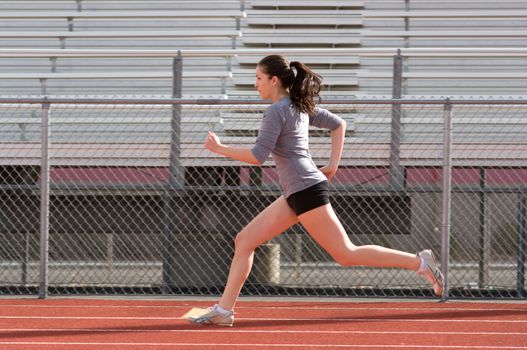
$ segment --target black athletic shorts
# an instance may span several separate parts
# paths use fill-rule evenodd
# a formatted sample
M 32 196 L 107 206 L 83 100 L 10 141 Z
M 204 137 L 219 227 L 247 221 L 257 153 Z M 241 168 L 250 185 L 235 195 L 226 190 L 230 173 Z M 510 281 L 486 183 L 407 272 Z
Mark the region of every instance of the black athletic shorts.
M 324 205 L 329 204 L 329 192 L 328 185 L 327 181 L 323 181 L 308 188 L 292 194 L 286 199 L 288 204 L 293 210 L 297 216 L 302 214 L 306 212 Z

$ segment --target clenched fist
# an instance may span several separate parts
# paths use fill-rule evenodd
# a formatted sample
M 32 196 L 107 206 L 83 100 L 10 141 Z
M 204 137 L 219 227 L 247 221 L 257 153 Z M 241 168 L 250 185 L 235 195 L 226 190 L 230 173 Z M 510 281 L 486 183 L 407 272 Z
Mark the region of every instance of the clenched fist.
M 219 138 L 214 132 L 210 131 L 209 131 L 205 140 L 204 144 L 205 148 L 213 152 L 216 152 L 221 145 L 222 145 Z

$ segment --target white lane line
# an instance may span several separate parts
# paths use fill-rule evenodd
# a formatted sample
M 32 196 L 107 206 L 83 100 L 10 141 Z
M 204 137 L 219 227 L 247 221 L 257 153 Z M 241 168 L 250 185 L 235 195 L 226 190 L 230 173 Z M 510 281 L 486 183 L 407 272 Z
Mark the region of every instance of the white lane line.
M 493 311 L 513 311 L 519 313 L 527 313 L 527 309 L 509 308 L 466 308 L 446 307 L 442 308 L 436 307 L 355 307 L 330 307 L 310 306 L 305 305 L 301 306 L 237 306 L 236 309 L 265 310 L 297 310 L 300 308 L 310 310 L 356 310 L 379 311 L 391 310 L 398 311 L 413 311 L 417 310 L 424 311 L 456 311 L 460 312 L 469 311 L 482 311 L 486 312 Z M 0 304 L 0 307 L 29 308 L 53 308 L 51 309 L 65 308 L 84 309 L 93 308 L 132 309 L 136 308 L 141 309 L 145 308 L 160 309 L 172 308 L 177 309 L 187 309 L 193 307 L 196 303 L 190 305 L 118 305 L 28 305 L 6 304 Z
M 294 322 L 298 321 L 313 322 L 391 322 L 447 322 L 451 323 L 456 322 L 467 323 L 527 323 L 527 319 L 523 320 L 508 320 L 498 319 L 494 320 L 488 319 L 448 319 L 412 318 L 375 318 L 374 316 L 370 318 L 237 318 L 237 320 L 252 321 L 279 321 Z M 65 319 L 80 320 L 170 320 L 174 321 L 177 320 L 181 321 L 182 319 L 178 317 L 119 317 L 85 316 L 8 316 L 0 316 L 0 319 L 28 319 L 43 320 L 56 319 L 61 320 Z
M 100 316 L 0 316 L 0 319 L 34 319 L 38 320 L 57 319 L 63 320 L 61 319 L 86 320 L 181 320 L 178 316 L 171 317 L 128 317 L 114 316 L 116 317 L 108 316 L 104 316 L 106 317 Z
M 168 346 L 175 347 L 179 346 L 194 347 L 202 347 L 206 346 L 215 347 L 261 347 L 265 348 L 272 347 L 316 348 L 399 348 L 410 349 L 408 348 L 427 349 L 492 349 L 496 350 L 500 349 L 505 350 L 527 349 L 527 346 L 485 346 L 481 345 L 467 346 L 443 345 L 383 345 L 369 344 L 365 345 L 343 344 L 322 344 L 318 345 L 312 344 L 254 344 L 232 343 L 228 344 L 222 343 L 134 343 L 130 342 L 126 343 L 116 342 L 33 342 L 4 342 L 0 341 L 0 345 L 62 345 L 74 345 L 81 346 L 85 345 L 96 346 L 132 346 L 143 347 L 147 346 L 154 347 Z
M 407 334 L 434 335 L 478 335 L 482 336 L 489 335 L 509 336 L 514 335 L 527 335 L 527 332 L 460 332 L 438 331 L 369 331 L 347 330 L 340 331 L 328 330 L 259 330 L 211 329 L 180 330 L 176 329 L 132 329 L 110 328 L 0 328 L 0 332 L 60 332 L 73 333 L 77 332 L 112 333 L 126 332 L 139 333 L 242 333 L 262 333 L 285 334 L 302 334 L 306 333 L 327 334 Z

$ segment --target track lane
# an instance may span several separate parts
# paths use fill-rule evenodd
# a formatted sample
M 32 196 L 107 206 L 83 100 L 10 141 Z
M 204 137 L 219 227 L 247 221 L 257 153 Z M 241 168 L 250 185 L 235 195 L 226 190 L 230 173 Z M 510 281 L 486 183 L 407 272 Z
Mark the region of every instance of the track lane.
M 404 303 L 392 302 L 339 303 L 273 302 L 239 302 L 235 327 L 231 328 L 196 326 L 178 318 L 191 308 L 209 306 L 210 302 L 188 302 L 129 300 L 124 301 L 108 300 L 68 300 L 0 300 L 0 348 L 25 350 L 42 349 L 100 349 L 161 348 L 193 349 L 250 348 L 267 349 L 281 348 L 308 349 L 336 349 L 347 348 L 388 349 L 393 348 L 426 349 L 429 344 L 435 344 L 435 348 L 458 349 L 527 349 L 527 304 L 460 303 L 439 304 L 435 302 Z

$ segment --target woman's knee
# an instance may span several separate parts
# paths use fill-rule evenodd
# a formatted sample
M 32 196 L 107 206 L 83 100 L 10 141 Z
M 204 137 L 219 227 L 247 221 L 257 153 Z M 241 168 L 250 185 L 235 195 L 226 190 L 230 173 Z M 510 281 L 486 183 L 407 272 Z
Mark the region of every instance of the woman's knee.
M 332 257 L 339 265 L 344 266 L 353 266 L 357 265 L 355 258 L 355 247 L 346 247 L 340 251 L 332 254 Z
M 238 253 L 252 253 L 257 247 L 253 244 L 255 244 L 250 238 L 249 236 L 245 234 L 244 235 L 242 230 L 235 238 L 234 244 L 235 246 L 235 252 Z
M 333 257 L 335 261 L 336 262 L 341 266 L 346 267 L 353 266 L 355 265 L 352 258 L 347 256 L 335 256 Z

